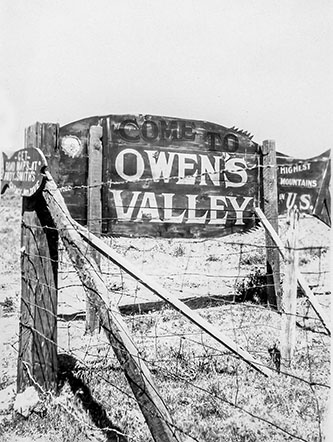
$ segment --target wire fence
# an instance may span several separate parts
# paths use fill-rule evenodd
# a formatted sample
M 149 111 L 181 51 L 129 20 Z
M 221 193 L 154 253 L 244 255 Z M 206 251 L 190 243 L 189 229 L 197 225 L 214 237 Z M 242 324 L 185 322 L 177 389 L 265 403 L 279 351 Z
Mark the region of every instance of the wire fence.
M 297 332 L 295 354 L 290 367 L 284 367 L 279 358 L 281 315 L 267 306 L 261 278 L 266 271 L 265 231 L 259 227 L 252 231 L 216 239 L 103 238 L 109 245 L 168 290 L 199 310 L 200 314 L 259 361 L 260 365 L 271 368 L 272 377 L 266 378 L 252 369 L 228 350 L 191 323 L 179 313 L 171 309 L 117 266 L 104 258 L 99 261 L 100 273 L 109 290 L 110 302 L 118 305 L 138 349 L 141 360 L 147 364 L 153 375 L 163 400 L 167 405 L 173 420 L 172 425 L 184 440 L 205 441 L 285 441 L 290 440 L 323 441 L 324 422 L 330 391 L 330 342 L 323 326 L 306 298 L 299 292 L 296 316 Z M 52 407 L 58 407 L 73 420 L 73 425 L 90 435 L 99 428 L 100 435 L 112 440 L 124 438 L 137 442 L 150 440 L 149 431 L 110 344 L 103 333 L 87 334 L 85 324 L 86 294 L 61 242 L 59 249 L 58 350 L 64 394 L 51 398 Z M 302 217 L 298 249 L 300 269 L 325 310 L 330 308 L 330 247 L 328 241 L 328 228 L 312 217 Z M 0 270 L 6 282 L 14 272 L 18 273 L 18 261 L 10 257 L 11 262 Z M 7 341 L 7 350 L 17 348 L 17 333 Z M 280 236 L 283 240 L 286 227 L 286 218 L 279 218 Z M 12 220 L 2 213 L 5 228 L 10 233 Z M 81 414 L 72 404 L 80 399 L 83 405 Z M 285 267 L 282 263 L 280 277 L 283 284 Z M 91 248 L 87 246 L 86 255 L 92 259 Z M 5 385 L 8 380 L 2 377 L 1 383 Z M 7 369 L 2 366 L 3 377 Z M 30 282 L 38 284 L 38 279 Z M 90 409 L 90 419 L 86 413 Z
M 147 363 L 170 410 L 177 428 L 192 440 L 221 440 L 222 435 L 228 440 L 282 440 L 321 440 L 323 414 L 329 394 L 329 338 L 305 297 L 299 296 L 296 316 L 297 326 L 297 341 L 295 357 L 290 368 L 282 367 L 273 350 L 280 347 L 281 316 L 275 311 L 266 308 L 261 277 L 265 272 L 265 232 L 259 228 L 247 234 L 229 236 L 223 239 L 149 239 L 104 238 L 112 247 L 169 290 L 188 302 L 197 301 L 196 308 L 204 301 L 199 313 L 218 327 L 226 335 L 275 373 L 269 381 L 254 372 L 230 352 L 165 304 L 160 304 L 158 298 L 116 266 L 102 258 L 100 264 L 101 272 L 112 297 L 123 311 L 131 312 L 126 306 L 137 306 L 125 319 L 143 360 Z M 106 339 L 103 344 L 100 335 L 87 336 L 82 343 L 85 325 L 82 319 L 59 322 L 59 342 L 63 342 L 65 350 L 79 359 L 80 374 L 93 386 L 94 394 L 104 405 L 115 422 L 124 403 L 138 416 L 137 407 L 129 403 L 135 401 L 126 384 L 123 374 Z M 309 283 L 325 306 L 329 306 L 329 247 L 323 237 L 322 244 L 310 245 L 309 240 L 319 241 L 311 233 L 312 219 L 303 218 L 303 237 L 299 240 L 300 263 Z M 60 255 L 63 287 L 59 293 L 65 293 L 80 285 L 64 251 Z M 145 440 L 149 437 L 141 418 L 140 429 L 130 431 L 134 440 Z M 79 313 L 85 309 L 85 292 L 75 294 Z M 68 297 L 60 295 L 59 309 L 68 307 Z M 125 414 L 120 426 L 128 429 L 129 413 Z M 280 277 L 283 282 L 285 268 L 282 264 Z M 280 219 L 282 239 L 285 220 Z M 250 287 L 252 295 L 247 298 Z

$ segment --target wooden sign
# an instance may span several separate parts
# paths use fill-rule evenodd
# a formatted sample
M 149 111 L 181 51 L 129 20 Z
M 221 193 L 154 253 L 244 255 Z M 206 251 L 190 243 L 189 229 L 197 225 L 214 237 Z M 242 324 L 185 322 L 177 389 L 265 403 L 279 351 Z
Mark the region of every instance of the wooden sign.
M 327 218 L 330 211 L 330 197 L 329 192 L 330 170 L 330 149 L 319 156 L 309 159 L 298 159 L 281 154 L 277 154 L 278 176 L 279 215 L 286 214 L 292 208 L 296 208 L 302 213 L 314 214 L 325 222 L 330 225 L 330 219 Z
M 42 167 L 47 165 L 46 159 L 41 151 L 36 148 L 28 148 L 24 149 L 21 149 L 15 152 L 10 158 L 3 152 L 3 174 L 1 182 L 1 193 L 4 193 L 7 188 L 11 188 L 18 194 L 28 197 L 33 195 L 41 186 L 43 177 L 41 171 Z
M 80 184 L 86 183 L 89 128 L 99 123 L 102 129 L 103 169 L 102 207 L 103 233 L 127 236 L 204 237 L 228 234 L 249 229 L 254 226 L 254 205 L 258 202 L 259 186 L 258 174 L 259 156 L 258 145 L 253 142 L 249 133 L 207 122 L 156 116 L 130 115 L 112 115 L 103 117 L 95 117 L 70 124 L 60 129 L 60 165 L 63 170 L 59 175 L 63 177 L 63 195 L 70 208 L 75 203 L 77 212 L 78 198 L 82 203 L 87 199 L 86 194 L 79 194 Z M 71 214 L 84 224 L 86 213 L 82 211 Z M 76 190 L 76 198 L 72 192 Z
M 331 162 L 329 158 L 324 175 L 313 212 L 312 214 L 322 221 L 330 227 L 331 227 L 331 197 L 330 192 L 331 170 Z

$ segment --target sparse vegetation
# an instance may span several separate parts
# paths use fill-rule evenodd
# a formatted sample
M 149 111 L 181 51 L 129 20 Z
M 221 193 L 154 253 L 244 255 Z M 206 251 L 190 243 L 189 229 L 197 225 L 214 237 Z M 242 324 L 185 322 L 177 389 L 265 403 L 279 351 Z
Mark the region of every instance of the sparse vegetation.
M 247 277 L 236 283 L 235 289 L 236 293 L 240 296 L 240 300 L 243 302 L 248 301 L 253 302 L 257 304 L 265 304 L 267 300 L 267 278 L 266 274 L 259 269 L 255 269 L 255 271 L 250 273 Z
M 218 256 L 214 255 L 209 255 L 207 258 L 207 262 L 216 262 L 220 260 L 220 258 Z
M 181 257 L 185 255 L 185 253 L 186 253 L 184 248 L 181 244 L 177 244 L 175 248 L 174 248 L 172 253 L 173 255 L 173 256 L 177 257 Z
M 292 376 L 277 372 L 268 350 L 275 344 L 280 345 L 280 315 L 259 305 L 264 297 L 265 274 L 260 266 L 262 257 L 260 249 L 240 262 L 239 246 L 228 243 L 209 241 L 203 245 L 168 241 L 158 242 L 143 240 L 131 241 L 131 249 L 126 239 L 113 239 L 114 247 L 119 251 L 125 250 L 128 258 L 144 266 L 144 270 L 163 280 L 164 285 L 176 291 L 180 287 L 194 294 L 223 293 L 222 276 L 236 278 L 237 284 L 230 287 L 233 293 L 244 296 L 244 302 L 199 310 L 200 314 L 267 366 L 272 367 L 272 377 L 267 379 L 199 330 L 177 312 L 168 309 L 125 318 L 141 354 L 153 374 L 162 396 L 180 430 L 201 442 L 225 441 L 230 442 L 275 442 L 297 440 L 293 435 L 309 442 L 321 442 L 323 421 L 329 395 L 330 373 L 330 343 L 305 298 L 298 298 L 299 321 L 304 328 L 298 327 L 295 357 L 289 370 Z M 120 367 L 103 335 L 93 337 L 86 335 L 84 320 L 59 324 L 59 347 L 76 357 L 80 362 L 73 368 L 73 375 L 88 387 L 92 397 L 105 411 L 109 420 L 124 432 L 130 442 L 147 442 L 151 439 L 143 418 Z M 0 415 L 0 440 L 4 442 L 50 441 L 57 442 L 82 442 L 88 440 L 103 440 L 105 433 L 98 429 L 80 403 L 79 398 L 65 379 L 59 395 L 42 395 L 40 407 L 26 420 L 10 413 Z M 1 262 L 1 303 L 8 313 L 1 319 L 2 349 L 0 384 L 3 388 L 16 380 L 18 305 L 16 298 L 20 283 L 19 260 L 20 199 L 5 197 L 1 202 L 0 258 Z M 114 296 L 136 291 L 145 299 L 148 295 L 122 275 L 118 276 L 112 267 L 109 286 L 114 288 Z M 311 259 L 302 262 L 306 267 L 320 259 L 321 269 L 328 268 L 329 260 L 328 252 L 319 256 L 307 251 Z M 306 248 L 306 240 L 313 242 L 308 227 L 301 231 L 300 243 Z M 249 234 L 241 240 L 258 244 L 259 231 Z M 327 237 L 319 235 L 315 242 L 327 246 Z M 329 306 L 330 296 L 323 296 L 319 300 Z M 142 259 L 141 249 L 145 250 L 145 264 Z M 218 276 L 205 279 L 205 274 Z M 310 322 L 312 330 L 306 329 Z
M 240 265 L 249 266 L 254 266 L 263 265 L 265 261 L 265 256 L 264 249 L 260 249 L 256 248 L 257 249 L 252 249 L 250 252 L 242 253 L 240 261 Z
M 3 311 L 3 313 L 7 313 L 6 314 L 14 312 L 15 308 L 15 302 L 13 298 L 7 297 L 6 297 L 2 303 L 0 305 L 2 305 Z

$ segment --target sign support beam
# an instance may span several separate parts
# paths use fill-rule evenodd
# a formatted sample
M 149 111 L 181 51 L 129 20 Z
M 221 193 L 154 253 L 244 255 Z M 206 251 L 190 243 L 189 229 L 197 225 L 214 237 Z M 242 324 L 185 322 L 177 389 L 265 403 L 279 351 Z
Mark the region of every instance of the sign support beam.
M 19 331 L 19 340 L 17 390 L 21 392 L 32 383 L 30 375 L 42 387 L 47 390 L 55 390 L 57 385 L 57 283 L 58 261 L 58 233 L 51 218 L 41 193 L 38 192 L 28 197 L 23 197 L 22 206 L 21 253 L 21 309 Z M 56 143 L 57 125 L 37 123 L 27 129 L 25 142 L 26 148 L 39 148 L 46 155 L 54 150 Z
M 331 336 L 331 332 L 328 319 L 325 313 L 314 295 L 306 282 L 304 277 L 297 266 L 296 272 L 296 276 L 300 287 L 309 300 L 313 308 L 318 316 L 322 322 L 328 334 Z M 285 255 L 284 246 L 281 240 L 276 232 L 260 208 L 256 208 L 255 211 L 266 230 L 269 234 L 274 242 L 279 252 L 283 259 L 285 259 Z
M 271 140 L 264 140 L 262 148 L 262 165 L 263 169 L 262 174 L 262 187 L 263 191 L 262 200 L 263 210 L 273 229 L 278 233 L 278 204 L 277 181 L 277 173 L 276 158 L 275 141 Z M 280 270 L 280 261 L 279 252 L 269 234 L 266 231 L 266 261 L 267 283 L 267 301 L 270 306 L 280 311 L 281 309 L 281 293 Z

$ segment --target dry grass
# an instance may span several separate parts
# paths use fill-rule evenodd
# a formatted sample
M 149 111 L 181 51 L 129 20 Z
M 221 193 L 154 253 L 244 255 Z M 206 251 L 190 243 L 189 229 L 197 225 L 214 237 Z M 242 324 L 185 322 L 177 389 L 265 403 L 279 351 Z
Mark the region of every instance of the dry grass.
M 273 368 L 270 380 L 255 371 L 204 334 L 177 313 L 169 309 L 125 318 L 143 358 L 151 369 L 157 384 L 178 428 L 196 440 L 213 442 L 221 440 L 235 442 L 304 440 L 313 442 L 322 440 L 323 421 L 328 402 L 330 378 L 330 342 L 304 298 L 298 298 L 299 323 L 295 356 L 291 368 L 283 369 L 287 374 L 277 373 L 268 351 L 274 343 L 279 343 L 280 315 L 254 303 L 234 304 L 200 310 L 202 315 L 264 364 Z M 195 296 L 233 291 L 236 283 L 256 268 L 264 267 L 264 251 L 259 246 L 264 244 L 264 233 L 260 230 L 245 235 L 228 237 L 217 241 L 194 242 L 188 241 L 161 241 L 113 239 L 112 246 L 162 282 L 168 288 Z M 69 323 L 59 322 L 59 352 L 73 353 L 79 361 L 75 371 L 76 376 L 88 385 L 94 398 L 104 407 L 111 422 L 121 428 L 132 442 L 150 441 L 149 432 L 117 361 L 103 335 L 90 336 L 84 335 L 84 321 L 73 321 Z M 39 410 L 27 419 L 11 416 L 0 416 L 0 440 L 6 442 L 23 441 L 69 441 L 103 440 L 103 433 L 94 427 L 91 420 L 82 408 L 72 407 L 76 400 L 66 383 L 59 397 L 44 396 Z M 18 308 L 20 280 L 19 263 L 20 200 L 10 195 L 1 200 L 0 217 L 1 302 L 13 300 L 11 307 L 0 320 L 2 351 L 0 381 L 2 388 L 16 379 Z M 323 270 L 329 270 L 329 250 L 318 252 L 318 246 L 328 246 L 328 229 L 315 220 L 305 219 L 300 233 L 301 257 L 302 270 L 314 272 L 306 276 L 321 294 L 330 290 L 328 276 Z M 149 294 L 119 274 L 108 279 L 120 296 L 150 298 Z M 321 295 L 319 299 L 326 309 L 330 304 L 330 295 Z M 224 278 L 203 278 L 204 274 L 217 274 L 223 272 Z M 281 220 L 281 232 L 285 228 Z M 317 246 L 310 251 L 308 246 Z

